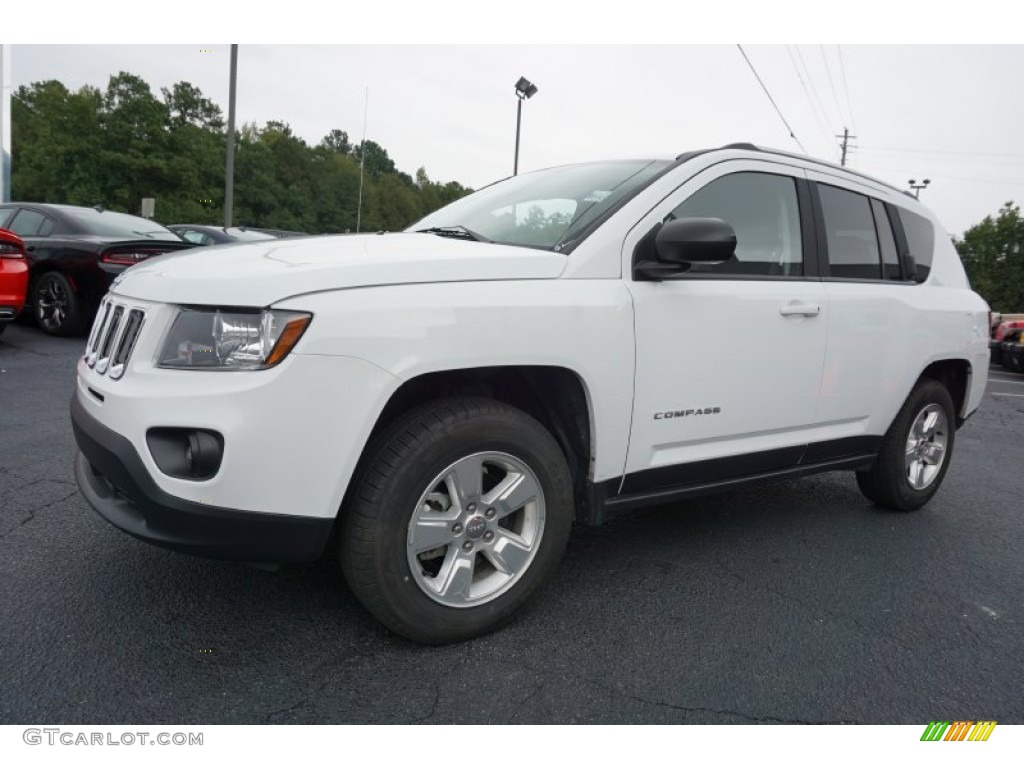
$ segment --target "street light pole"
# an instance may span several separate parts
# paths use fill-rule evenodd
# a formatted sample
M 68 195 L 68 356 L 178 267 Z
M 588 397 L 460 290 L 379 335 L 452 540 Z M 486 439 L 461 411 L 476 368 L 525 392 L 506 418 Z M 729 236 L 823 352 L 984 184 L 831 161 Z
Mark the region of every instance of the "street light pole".
M 518 175 L 518 160 L 520 140 L 521 114 L 523 99 L 519 98 L 517 101 L 517 119 L 516 134 L 515 147 L 514 170 L 513 175 Z
M 517 104 L 517 117 L 514 166 L 513 176 L 518 174 L 518 159 L 520 142 L 521 112 L 523 101 L 531 97 L 536 94 L 538 88 L 524 77 L 520 77 L 515 86 L 515 90 L 518 101 Z
M 930 179 L 923 179 L 921 184 L 917 184 L 915 179 L 910 179 L 908 183 L 910 187 L 914 192 L 915 199 L 919 199 L 919 194 L 920 190 L 927 188 L 930 183 Z
M 232 227 L 233 207 L 235 137 L 237 64 L 237 44 L 231 44 L 230 50 L 229 116 L 228 121 L 225 194 L 225 228 Z

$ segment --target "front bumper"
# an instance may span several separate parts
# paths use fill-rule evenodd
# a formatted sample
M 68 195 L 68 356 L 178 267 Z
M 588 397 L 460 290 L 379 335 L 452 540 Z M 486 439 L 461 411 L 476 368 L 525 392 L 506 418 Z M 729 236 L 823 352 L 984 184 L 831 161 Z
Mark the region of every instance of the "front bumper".
M 330 535 L 334 519 L 237 510 L 189 501 L 167 493 L 157 486 L 135 448 L 128 439 L 104 426 L 87 412 L 80 402 L 80 393 L 76 391 L 71 400 L 72 425 L 79 450 L 75 459 L 75 475 L 80 491 L 93 508 L 110 523 L 137 538 L 156 545 L 203 556 L 257 562 L 309 561 L 320 556 Z

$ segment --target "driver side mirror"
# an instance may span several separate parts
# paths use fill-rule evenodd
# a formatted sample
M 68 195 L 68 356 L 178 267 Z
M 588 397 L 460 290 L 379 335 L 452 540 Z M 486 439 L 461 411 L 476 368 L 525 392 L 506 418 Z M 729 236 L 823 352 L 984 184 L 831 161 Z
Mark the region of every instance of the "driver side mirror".
M 659 280 L 688 270 L 692 263 L 716 264 L 725 262 L 734 257 L 737 240 L 734 229 L 727 222 L 716 218 L 685 218 L 670 221 L 657 227 L 645 236 L 638 245 L 638 256 L 641 251 L 647 256 L 646 260 L 637 259 L 634 270 L 637 279 Z

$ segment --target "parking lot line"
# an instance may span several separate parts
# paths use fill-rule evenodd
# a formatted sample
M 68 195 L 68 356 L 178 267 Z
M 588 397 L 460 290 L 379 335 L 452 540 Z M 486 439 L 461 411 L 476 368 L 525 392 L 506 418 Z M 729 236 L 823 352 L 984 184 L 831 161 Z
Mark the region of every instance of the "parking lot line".
M 1001 384 L 1009 384 L 1024 385 L 1024 379 L 998 379 L 993 377 L 989 377 L 989 382 L 997 382 Z
M 997 396 L 1020 397 L 1024 397 L 1024 393 L 1013 393 L 993 392 L 992 395 Z

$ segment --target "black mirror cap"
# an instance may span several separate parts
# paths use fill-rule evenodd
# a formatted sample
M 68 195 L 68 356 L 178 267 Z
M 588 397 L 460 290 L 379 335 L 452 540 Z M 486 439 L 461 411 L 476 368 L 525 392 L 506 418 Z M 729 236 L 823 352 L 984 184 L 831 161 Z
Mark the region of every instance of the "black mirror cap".
M 658 261 L 674 264 L 705 263 L 721 263 L 727 261 L 733 257 L 737 243 L 737 239 L 733 228 L 725 221 L 715 218 L 685 218 L 666 222 L 659 230 L 655 238 Z

